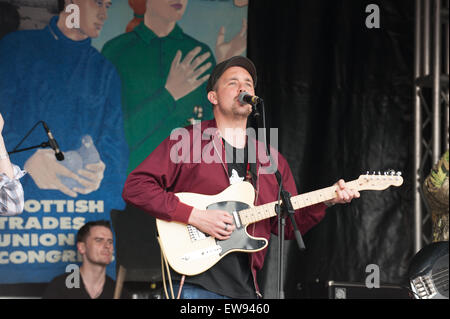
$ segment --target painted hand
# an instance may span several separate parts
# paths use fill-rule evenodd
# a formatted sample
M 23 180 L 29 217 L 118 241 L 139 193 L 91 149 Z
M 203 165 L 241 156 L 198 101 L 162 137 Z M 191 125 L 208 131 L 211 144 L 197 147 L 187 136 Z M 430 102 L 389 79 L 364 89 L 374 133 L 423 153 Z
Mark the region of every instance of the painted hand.
M 201 50 L 201 47 L 196 47 L 188 53 L 181 62 L 182 51 L 178 50 L 172 62 L 171 67 L 166 82 L 165 87 L 173 97 L 176 100 L 180 99 L 196 89 L 209 78 L 209 74 L 200 77 L 204 72 L 210 68 L 212 64 L 209 62 L 203 65 L 200 65 L 211 56 L 210 52 L 207 52 L 197 57 Z
M 63 176 L 74 179 L 81 184 L 85 181 L 82 178 L 58 162 L 55 157 L 54 151 L 50 149 L 40 149 L 35 152 L 25 163 L 24 167 L 33 179 L 37 186 L 41 189 L 58 190 L 67 195 L 73 197 L 77 197 L 77 193 L 63 184 L 58 176 Z
M 99 188 L 104 176 L 105 164 L 101 161 L 93 164 L 87 164 L 84 169 L 78 171 L 79 175 L 87 179 L 83 179 L 81 183 L 85 188 L 74 187 L 73 190 L 79 193 L 84 194 L 88 194 L 95 191 Z
M 229 42 L 225 42 L 225 28 L 222 26 L 219 31 L 216 42 L 215 54 L 217 59 L 217 63 L 219 63 L 234 56 L 240 55 L 246 50 L 247 40 L 247 20 L 243 18 L 242 25 L 240 32 Z

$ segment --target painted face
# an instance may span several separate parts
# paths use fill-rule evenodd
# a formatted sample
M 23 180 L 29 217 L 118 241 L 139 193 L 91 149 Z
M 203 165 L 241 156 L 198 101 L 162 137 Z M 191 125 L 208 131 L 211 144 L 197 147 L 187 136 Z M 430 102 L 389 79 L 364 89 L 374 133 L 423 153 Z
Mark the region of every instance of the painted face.
M 150 11 L 151 16 L 155 16 L 159 18 L 168 22 L 174 22 L 179 21 L 182 17 L 185 11 L 188 0 L 147 0 L 147 8 L 146 10 Z
M 84 242 L 78 243 L 78 248 L 85 261 L 92 264 L 103 265 L 108 265 L 112 261 L 113 247 L 113 236 L 111 230 L 106 227 L 102 226 L 94 226 L 90 228 L 89 234 Z
M 112 0 L 72 0 L 72 3 L 78 5 L 80 12 L 80 27 L 79 31 L 84 35 L 91 38 L 95 38 L 99 36 L 105 22 L 108 16 L 107 11 L 112 4 Z
M 238 99 L 240 93 L 244 91 L 252 95 L 255 95 L 253 80 L 248 71 L 241 67 L 235 66 L 227 69 L 221 76 L 217 82 L 215 90 L 208 93 L 208 98 L 212 104 L 219 108 L 217 111 L 224 115 L 240 118 L 244 117 L 248 117 L 252 110 L 252 108 L 250 104 L 241 105 Z

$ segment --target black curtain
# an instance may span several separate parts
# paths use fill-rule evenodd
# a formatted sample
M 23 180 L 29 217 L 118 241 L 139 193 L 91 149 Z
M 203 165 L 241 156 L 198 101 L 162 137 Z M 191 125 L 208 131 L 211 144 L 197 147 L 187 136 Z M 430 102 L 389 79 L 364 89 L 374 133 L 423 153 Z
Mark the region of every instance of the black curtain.
M 278 147 L 290 164 L 300 193 L 330 186 L 340 178 L 352 180 L 369 171 L 383 172 L 388 169 L 402 172 L 404 182 L 401 187 L 379 191 L 361 192 L 361 198 L 347 205 L 338 205 L 328 209 L 326 217 L 304 237 L 307 250 L 300 252 L 295 242 L 287 242 L 285 254 L 285 297 L 313 297 L 308 284 L 324 283 L 329 280 L 359 282 L 364 283 L 367 276 L 366 266 L 373 263 L 379 267 L 381 284 L 404 284 L 409 262 L 413 254 L 413 214 L 412 191 L 413 99 L 414 4 L 410 1 L 304 0 L 282 1 L 254 0 L 249 2 L 248 21 L 248 55 L 254 62 L 258 71 L 257 95 L 265 100 L 267 127 L 278 128 Z M 277 242 L 272 240 L 268 257 L 260 277 L 266 297 L 275 297 L 276 285 Z M 377 4 L 380 15 L 380 28 L 366 28 L 366 19 L 371 13 L 365 11 L 368 4 Z

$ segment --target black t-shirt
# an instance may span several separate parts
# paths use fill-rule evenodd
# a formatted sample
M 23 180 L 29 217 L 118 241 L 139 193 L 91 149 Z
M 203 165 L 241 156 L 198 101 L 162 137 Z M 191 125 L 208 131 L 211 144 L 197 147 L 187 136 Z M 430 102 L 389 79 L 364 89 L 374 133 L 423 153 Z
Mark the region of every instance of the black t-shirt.
M 196 284 L 210 291 L 233 298 L 244 298 L 251 299 L 256 298 L 255 289 L 249 263 L 249 253 L 233 252 L 224 257 L 210 269 L 198 275 L 190 277 L 186 276 L 185 282 Z M 236 149 L 223 140 L 226 153 L 228 172 L 228 177 L 236 179 L 245 180 L 248 166 L 247 161 L 247 149 Z
M 80 272 L 79 288 L 74 287 L 69 289 L 66 284 L 66 278 L 72 273 L 65 273 L 54 278 L 48 285 L 43 295 L 43 299 L 92 299 L 87 291 L 85 287 Z M 114 295 L 115 285 L 115 281 L 106 275 L 105 281 L 102 293 L 95 299 L 113 299 Z M 123 299 L 129 299 L 128 293 L 123 289 L 121 297 Z

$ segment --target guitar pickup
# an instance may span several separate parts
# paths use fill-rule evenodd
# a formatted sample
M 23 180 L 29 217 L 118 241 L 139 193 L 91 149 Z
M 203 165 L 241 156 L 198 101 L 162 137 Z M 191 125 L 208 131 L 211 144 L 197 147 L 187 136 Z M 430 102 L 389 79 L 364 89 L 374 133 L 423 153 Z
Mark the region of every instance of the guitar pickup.
M 234 212 L 232 213 L 234 218 L 235 224 L 237 229 L 241 228 L 242 226 L 238 213 L 236 211 L 232 211 Z

